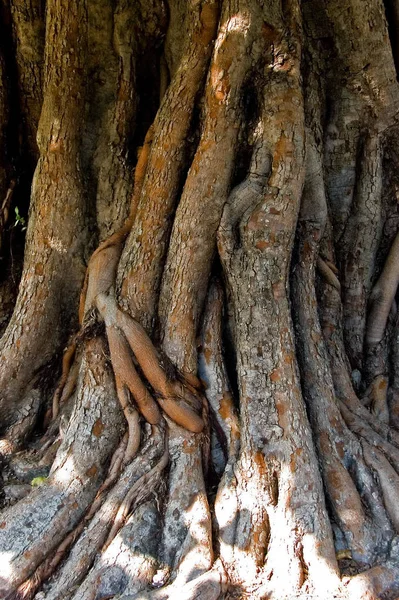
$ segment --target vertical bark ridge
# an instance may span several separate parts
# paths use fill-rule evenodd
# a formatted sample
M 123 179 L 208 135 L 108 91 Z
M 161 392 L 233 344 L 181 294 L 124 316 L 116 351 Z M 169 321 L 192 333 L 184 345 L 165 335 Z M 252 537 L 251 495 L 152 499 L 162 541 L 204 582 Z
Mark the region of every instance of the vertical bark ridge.
M 398 266 L 399 256 L 399 234 L 397 234 L 394 240 L 384 265 L 384 268 L 370 295 L 370 311 L 368 316 L 367 331 L 367 343 L 370 345 L 378 344 L 382 339 L 388 318 L 395 296 L 399 282 L 399 270 Z
M 92 196 L 95 201 L 95 208 L 100 242 L 119 229 L 127 216 L 133 187 L 133 171 L 129 158 L 128 139 L 134 132 L 137 103 L 136 87 L 137 32 L 134 26 L 134 20 L 138 21 L 137 8 L 121 0 L 113 6 L 108 2 L 88 2 L 90 51 L 89 58 L 91 98 L 84 139 L 87 168 L 91 170 Z
M 307 172 L 297 233 L 297 253 L 292 278 L 293 284 L 292 295 L 296 329 L 297 352 L 301 374 L 301 382 L 311 422 L 315 442 L 320 460 L 324 483 L 335 526 L 335 545 L 338 557 L 345 555 L 368 566 L 379 552 L 386 553 L 386 548 L 393 535 L 381 498 L 376 502 L 376 487 L 369 477 L 367 481 L 373 493 L 369 498 L 371 511 L 375 516 L 375 521 L 368 516 L 356 487 L 357 481 L 352 480 L 348 467 L 351 462 L 364 463 L 362 446 L 343 421 L 334 393 L 334 385 L 328 365 L 328 359 L 317 314 L 317 303 L 314 286 L 316 256 L 326 220 L 326 203 L 322 167 L 321 150 L 315 147 L 312 135 L 308 131 L 307 162 Z M 363 503 L 366 496 L 361 488 Z
M 101 94 L 106 100 L 104 108 L 95 125 L 101 134 L 98 138 L 93 161 L 93 165 L 97 184 L 96 197 L 97 220 L 100 242 L 120 228 L 128 215 L 133 187 L 133 167 L 134 161 L 132 140 L 136 137 L 136 122 L 142 115 L 138 114 L 139 106 L 137 72 L 140 62 L 139 58 L 154 52 L 154 47 L 162 36 L 166 18 L 163 2 L 158 0 L 146 6 L 136 5 L 120 0 L 116 5 L 110 18 L 105 20 L 97 6 L 96 11 L 101 22 L 108 22 L 112 25 L 109 37 L 109 47 L 105 51 L 112 55 L 113 60 L 109 60 L 109 70 L 107 78 L 109 89 L 105 90 L 103 78 L 99 75 Z M 94 58 L 97 64 L 99 59 L 98 52 Z M 104 62 L 100 52 L 100 65 Z
M 298 80 L 300 55 L 298 6 L 291 2 L 285 16 L 292 32 L 288 52 L 288 40 L 282 34 L 282 22 L 276 19 L 272 30 L 274 47 L 279 49 L 273 57 L 265 90 L 263 121 L 263 142 L 272 157 L 272 169 L 265 188 L 261 188 L 245 212 L 241 210 L 231 223 L 222 221 L 220 252 L 233 300 L 236 328 L 237 364 L 240 391 L 241 453 L 235 472 L 237 482 L 235 518 L 221 532 L 221 545 L 225 534 L 233 538 L 233 554 L 226 556 L 226 567 L 234 582 L 256 581 L 258 569 L 264 565 L 263 576 L 271 581 L 263 587 L 276 598 L 295 594 L 306 583 L 317 587 L 321 570 L 327 587 L 337 586 L 337 572 L 331 532 L 323 500 L 322 488 L 317 472 L 309 472 L 309 464 L 316 464 L 310 432 L 300 390 L 294 356 L 292 330 L 287 296 L 288 270 L 293 239 L 292 232 L 296 222 L 302 188 L 304 140 L 303 101 Z M 287 540 L 294 535 L 289 553 L 282 557 L 278 550 L 283 539 Z M 254 306 L 245 290 L 256 290 L 256 296 L 264 300 Z M 239 236 L 235 241 L 231 234 L 239 225 Z M 223 520 L 223 503 L 216 513 Z M 258 427 L 260 422 L 269 424 L 267 429 Z M 302 493 L 304 487 L 307 491 L 305 505 Z
M 221 283 L 216 279 L 211 282 L 208 292 L 202 325 L 201 342 L 201 350 L 199 354 L 199 364 L 198 368 L 199 376 L 205 387 L 205 393 L 211 409 L 210 417 L 212 433 L 211 432 L 212 464 L 216 475 L 220 477 L 225 470 L 227 461 L 234 461 L 240 446 L 240 435 L 239 424 L 231 388 L 228 378 L 223 352 L 222 341 L 222 326 L 224 309 L 224 295 Z
M 187 178 L 175 217 L 166 265 L 164 270 L 159 309 L 164 349 L 180 369 L 183 365 L 176 362 L 177 357 L 189 364 L 190 372 L 196 374 L 197 366 L 195 339 L 205 297 L 216 241 L 216 231 L 219 224 L 222 208 L 227 199 L 235 158 L 235 148 L 241 123 L 243 85 L 257 58 L 254 40 L 259 31 L 258 15 L 245 1 L 223 5 L 219 29 L 206 86 L 204 123 L 200 141 Z M 187 351 L 192 354 L 189 362 L 183 357 Z
M 326 16 L 329 20 L 334 34 L 334 52 L 325 57 L 329 65 L 334 65 L 327 80 L 327 88 L 333 100 L 329 110 L 326 132 L 325 157 L 327 193 L 329 198 L 334 231 L 336 241 L 340 239 L 350 214 L 357 177 L 356 159 L 359 136 L 363 129 L 378 129 L 375 123 L 388 125 L 395 111 L 394 84 L 396 78 L 393 62 L 385 43 L 388 34 L 382 2 L 374 0 L 364 3 L 361 9 L 356 2 L 349 0 L 343 4 L 336 2 L 326 3 Z M 347 250 L 344 245 L 338 245 L 339 259 Z M 380 60 L 383 60 L 384 68 L 380 69 Z
M 20 91 L 19 97 L 23 135 L 26 147 L 21 148 L 22 155 L 29 164 L 32 172 L 39 157 L 39 150 L 36 139 L 43 99 L 44 54 L 45 30 L 45 0 L 12 0 L 11 5 L 11 10 L 16 59 L 18 74 L 18 87 Z
M 10 407 L 16 410 L 23 405 L 30 386 L 35 385 L 35 375 L 59 350 L 65 336 L 61 321 L 72 323 L 84 272 L 83 255 L 87 239 L 83 182 L 80 170 L 79 143 L 84 107 L 83 84 L 87 21 L 85 4 L 68 4 L 67 17 L 61 0 L 48 4 L 47 17 L 45 83 L 45 93 L 38 133 L 40 156 L 34 179 L 24 267 L 20 290 L 13 316 L 1 342 L 0 375 L 2 393 L 0 408 L 4 424 L 10 423 Z M 27 400 L 28 409 L 32 414 L 32 422 L 23 426 L 18 436 L 21 440 L 32 425 L 39 406 L 34 406 L 32 395 Z M 6 365 L 12 364 L 11 373 Z M 57 227 L 61 220 L 63 228 Z M 34 334 L 29 330 L 35 328 Z
M 249 52 L 253 41 L 252 16 L 247 3 L 238 2 L 231 4 L 225 3 L 222 8 L 220 24 L 207 82 L 204 129 L 186 181 L 175 219 L 169 254 L 162 287 L 160 303 L 160 314 L 163 348 L 174 364 L 185 373 L 197 374 L 197 356 L 195 346 L 195 338 L 211 265 L 213 246 L 222 206 L 230 183 L 234 154 L 230 149 L 235 143 L 238 134 L 237 123 L 244 74 L 251 61 L 242 54 L 246 48 Z M 170 480 L 170 493 L 165 516 L 165 530 L 168 534 L 163 536 L 162 555 L 168 576 L 170 570 L 180 586 L 210 569 L 213 560 L 211 522 L 204 480 L 200 437 L 193 437 L 173 426 L 171 432 L 172 462 Z M 216 164 L 216 157 L 220 152 L 228 153 L 222 177 Z M 187 526 L 173 518 L 176 511 L 191 514 Z M 189 253 L 190 264 L 185 264 L 186 259 L 178 249 L 179 245 L 187 250 L 187 243 L 191 244 L 191 237 L 194 243 Z M 184 490 L 177 484 L 185 472 L 192 472 L 189 484 Z M 198 193 L 206 188 L 206 202 L 200 203 Z M 176 542 L 179 538 L 184 540 L 181 549 L 177 552 Z M 175 292 L 177 288 L 180 294 L 177 309 Z M 176 320 L 181 321 L 179 331 L 175 331 Z M 174 288 L 175 283 L 173 273 L 179 279 L 178 287 Z M 236 55 L 238 43 L 243 50 Z
M 360 163 L 351 211 L 342 239 L 342 243 L 347 250 L 342 262 L 342 287 L 344 306 L 344 331 L 346 351 L 353 367 L 362 370 L 363 348 L 366 324 L 367 302 L 371 289 L 372 279 L 375 268 L 377 251 L 381 239 L 382 229 L 382 222 L 381 217 L 382 153 L 378 134 L 371 133 L 362 145 Z
M 122 294 L 132 314 L 151 329 L 155 315 L 157 292 L 159 288 L 161 273 L 171 226 L 170 218 L 174 211 L 180 185 L 186 162 L 187 135 L 189 130 L 196 96 L 199 90 L 207 68 L 218 19 L 218 2 L 193 0 L 190 4 L 190 18 L 185 47 L 179 67 L 165 95 L 154 124 L 154 142 L 136 216 L 135 222 L 121 258 L 118 280 L 118 287 L 123 280 Z M 173 121 L 168 118 L 171 114 L 175 115 Z

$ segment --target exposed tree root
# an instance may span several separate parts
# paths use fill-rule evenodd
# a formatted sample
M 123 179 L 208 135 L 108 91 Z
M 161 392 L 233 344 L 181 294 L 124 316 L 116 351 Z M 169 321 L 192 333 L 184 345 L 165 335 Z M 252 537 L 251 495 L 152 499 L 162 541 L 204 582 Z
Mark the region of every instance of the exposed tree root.
M 372 279 L 375 268 L 377 252 L 382 232 L 382 145 L 380 137 L 372 131 L 365 140 L 358 140 L 359 154 L 358 163 L 351 210 L 341 242 L 342 248 L 343 318 L 344 336 L 346 351 L 353 368 L 361 369 L 364 361 L 364 341 L 366 325 L 367 301 L 372 285 Z
M 206 387 L 205 394 L 211 408 L 212 442 L 212 462 L 216 475 L 221 476 L 224 471 L 228 460 L 234 460 L 237 456 L 240 444 L 240 432 L 239 423 L 227 374 L 222 351 L 223 289 L 219 281 L 212 281 L 208 293 L 206 305 L 204 311 L 202 335 L 201 337 L 202 345 L 199 357 L 199 374 Z
M 379 343 L 382 339 L 386 324 L 397 289 L 399 281 L 399 235 L 397 235 L 391 247 L 382 272 L 370 295 L 370 305 L 366 336 L 367 343 L 371 345 Z
M 119 474 L 117 483 L 115 478 L 107 487 L 116 482 L 115 486 L 110 490 L 99 510 L 97 505 L 93 512 L 93 507 L 98 499 L 102 500 L 101 496 L 106 490 L 103 483 L 98 492 L 97 496 L 89 512 L 85 517 L 85 527 L 62 567 L 50 583 L 50 589 L 47 593 L 49 600 L 55 600 L 62 597 L 66 599 L 72 596 L 76 587 L 82 582 L 91 566 L 95 557 L 104 544 L 120 505 L 131 487 L 144 478 L 145 474 L 151 471 L 151 467 L 162 455 L 162 446 L 165 442 L 161 431 L 156 430 L 153 435 L 149 435 L 135 459 Z M 111 463 L 109 471 L 108 480 L 111 476 L 113 467 Z
M 131 596 L 126 595 L 122 595 L 120 600 L 171 600 L 177 597 L 182 600 L 195 600 L 199 598 L 202 600 L 217 600 L 223 597 L 224 592 L 228 589 L 227 577 L 222 564 L 217 560 L 211 570 L 182 586 L 180 583 L 170 585 L 163 589 L 146 592 Z
M 132 505 L 143 502 L 148 495 L 155 492 L 160 475 L 168 463 L 168 451 L 167 444 L 164 444 L 165 449 L 160 459 L 154 467 L 140 476 L 135 463 L 136 469 L 129 468 L 122 474 L 121 481 L 124 481 L 125 495 L 121 498 L 118 509 L 116 501 L 121 490 L 121 485 L 110 494 L 111 498 L 107 498 L 105 510 L 101 511 L 103 518 L 110 506 L 116 510 L 115 514 L 110 518 L 109 523 L 110 530 L 108 536 L 103 544 L 103 552 L 108 547 L 123 524 L 128 514 L 133 510 Z M 55 551 L 52 557 L 44 560 L 32 576 L 18 588 L 18 591 L 10 596 L 9 600 L 15 597 L 15 600 L 31 600 L 44 581 L 51 576 L 71 546 L 81 534 L 89 522 L 100 508 L 104 500 L 104 492 L 116 480 L 119 473 L 115 473 L 115 463 L 111 463 L 110 472 L 104 483 L 100 488 L 89 510 L 76 528 L 69 533 Z M 100 549 L 85 545 L 86 564 L 90 554 L 93 556 L 93 550 Z M 75 581 L 79 573 L 82 574 L 82 557 L 81 555 L 78 573 L 74 573 Z M 101 529 L 104 536 L 106 530 L 106 526 L 101 518 Z M 129 479 L 130 488 L 129 490 L 125 479 Z M 136 479 L 132 485 L 132 476 Z M 91 536 L 93 533 L 94 525 L 91 529 Z M 117 454 L 122 450 L 119 446 Z M 114 460 L 118 461 L 118 457 L 114 456 Z M 70 584 L 71 574 L 68 578 Z
M 61 377 L 54 394 L 52 405 L 52 419 L 57 419 L 59 412 L 60 402 L 69 398 L 76 384 L 78 370 L 76 367 L 72 371 L 72 364 L 79 364 L 74 362 L 74 360 L 77 344 L 75 337 L 74 338 L 65 351 L 63 356 L 62 365 L 62 372 Z
M 71 417 L 68 434 L 62 443 L 45 486 L 36 489 L 27 497 L 2 515 L 4 525 L 0 531 L 0 547 L 2 552 L 10 553 L 10 576 L 1 582 L 1 592 L 5 597 L 9 593 L 14 593 L 17 589 L 46 558 L 49 554 L 59 546 L 80 521 L 87 508 L 94 499 L 103 478 L 105 465 L 109 458 L 109 454 L 118 443 L 118 430 L 122 423 L 122 417 L 115 397 L 108 392 L 112 387 L 112 379 L 104 363 L 103 344 L 98 338 L 87 343 L 82 367 L 80 388 L 74 411 Z M 33 541 L 29 542 L 29 554 L 25 552 L 26 547 L 20 532 L 24 522 L 21 517 L 27 510 L 30 516 L 30 533 Z M 114 427 L 107 427 L 106 423 L 113 423 Z
M 389 545 L 394 536 L 390 522 L 390 515 L 386 513 L 384 500 L 367 467 L 365 445 L 369 448 L 368 443 L 359 440 L 347 427 L 353 428 L 344 415 L 349 411 L 336 401 L 334 387 L 317 313 L 317 304 L 313 285 L 315 264 L 320 240 L 325 224 L 325 199 L 320 197 L 321 205 L 314 202 L 315 194 L 312 186 L 314 179 L 310 179 L 304 190 L 300 217 L 297 233 L 298 254 L 293 279 L 293 299 L 297 338 L 303 387 L 321 464 L 324 482 L 335 525 L 335 544 L 338 558 L 346 551 L 350 558 L 365 566 L 375 563 L 378 556 L 386 557 Z M 323 286 L 328 289 L 326 280 Z M 308 136 L 310 144 L 312 138 Z
M 325 261 L 318 255 L 317 262 L 317 267 L 321 275 L 325 278 L 328 283 L 334 287 L 339 293 L 341 290 L 341 285 L 338 278 L 337 278 L 336 274 L 326 261 Z

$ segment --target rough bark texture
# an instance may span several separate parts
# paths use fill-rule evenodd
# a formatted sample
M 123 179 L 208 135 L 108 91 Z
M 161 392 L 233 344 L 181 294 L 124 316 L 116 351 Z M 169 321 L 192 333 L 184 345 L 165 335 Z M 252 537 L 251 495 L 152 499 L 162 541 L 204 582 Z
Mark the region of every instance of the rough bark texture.
M 205 599 L 227 598 L 393 600 L 399 593 L 399 328 L 397 290 L 399 282 L 398 149 L 398 3 L 394 0 L 188 0 L 114 0 L 3 0 L 0 13 L 0 259 L 5 267 L 0 280 L 0 467 L 0 596 L 8 600 Z

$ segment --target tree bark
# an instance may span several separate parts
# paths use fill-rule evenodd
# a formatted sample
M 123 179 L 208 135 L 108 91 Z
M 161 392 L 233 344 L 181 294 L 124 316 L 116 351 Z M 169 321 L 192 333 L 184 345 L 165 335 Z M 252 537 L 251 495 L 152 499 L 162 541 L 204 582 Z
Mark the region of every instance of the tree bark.
M 128 2 L 46 0 L 28 3 L 15 0 L 2 3 L 4 38 L 0 42 L 0 251 L 12 254 L 9 231 L 12 203 L 30 205 L 21 280 L 12 316 L 0 340 L 0 393 L 2 490 L 0 521 L 0 595 L 6 599 L 87 600 L 262 598 L 393 599 L 399 594 L 399 368 L 397 299 L 398 275 L 397 155 L 395 142 L 399 104 L 397 76 L 397 6 L 392 0 L 302 0 L 259 2 L 252 0 L 159 0 Z M 23 192 L 34 169 L 31 195 Z M 18 122 L 18 141 L 11 141 Z

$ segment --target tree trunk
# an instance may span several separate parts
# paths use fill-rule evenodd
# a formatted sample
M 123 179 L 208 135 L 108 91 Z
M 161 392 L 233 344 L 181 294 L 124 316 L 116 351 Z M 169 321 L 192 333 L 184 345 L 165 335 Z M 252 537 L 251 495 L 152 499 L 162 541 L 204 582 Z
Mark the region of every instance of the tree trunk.
M 1 283 L 0 326 L 9 321 L 0 341 L 0 391 L 2 491 L 0 521 L 0 597 L 8 599 L 85 600 L 263 598 L 278 600 L 301 598 L 395 599 L 399 593 L 399 330 L 396 299 L 399 280 L 398 153 L 398 8 L 394 0 L 297 0 L 261 2 L 254 0 L 127 0 L 41 1 L 4 0 L 1 5 L 0 82 L 0 249 L 5 268 Z M 20 244 L 25 217 L 28 221 L 19 292 L 13 302 L 13 231 L 18 225 Z

